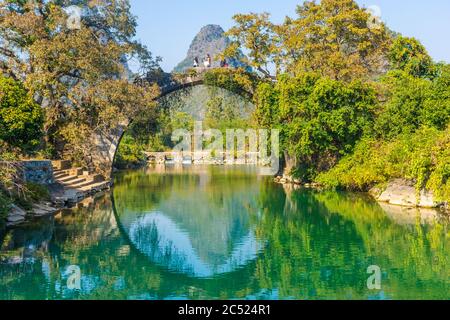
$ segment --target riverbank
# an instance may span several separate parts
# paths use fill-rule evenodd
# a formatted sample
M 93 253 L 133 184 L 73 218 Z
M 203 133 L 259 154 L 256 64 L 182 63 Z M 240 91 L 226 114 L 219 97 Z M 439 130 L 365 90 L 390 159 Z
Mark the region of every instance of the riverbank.
M 52 168 L 56 168 L 51 174 L 51 179 L 48 172 L 45 176 L 46 180 L 53 182 L 47 186 L 50 196 L 50 201 L 40 201 L 32 204 L 30 208 L 25 209 L 16 204 L 12 205 L 6 219 L 6 227 L 13 227 L 34 219 L 56 214 L 63 209 L 72 208 L 87 198 L 93 197 L 97 194 L 110 189 L 111 185 L 111 181 L 94 182 L 96 180 L 88 181 L 82 178 L 83 174 L 82 169 L 74 169 L 66 162 L 54 162 Z M 449 204 L 436 201 L 432 193 L 424 190 L 418 193 L 413 182 L 403 179 L 396 179 L 382 188 L 373 188 L 366 193 L 380 203 L 395 206 L 407 208 L 419 208 L 440 210 L 447 213 L 449 212 Z M 273 179 L 275 183 L 288 186 L 292 186 L 296 189 L 303 188 L 324 191 L 324 188 L 318 183 L 302 183 L 301 181 L 288 176 L 278 176 Z
M 411 208 L 436 209 L 450 214 L 450 208 L 449 203 L 435 200 L 436 199 L 432 192 L 427 190 L 422 190 L 418 192 L 413 181 L 405 179 L 394 179 L 383 187 L 374 187 L 365 192 L 378 202 L 400 207 Z M 324 187 L 318 183 L 303 183 L 299 180 L 286 175 L 284 176 L 278 176 L 274 178 L 274 182 L 283 185 L 293 185 L 295 186 L 323 191 Z
M 92 189 L 88 192 L 85 192 L 73 189 L 67 189 L 62 192 L 63 186 L 58 184 L 50 186 L 51 192 L 50 191 L 51 201 L 44 201 L 36 203 L 33 203 L 31 209 L 26 210 L 15 204 L 11 205 L 10 210 L 6 218 L 5 227 L 14 227 L 35 219 L 54 215 L 65 209 L 70 209 L 74 207 L 78 204 L 91 197 L 93 197 L 102 192 L 110 189 L 110 183 L 105 183 L 103 187 Z
M 27 183 L 31 182 L 45 190 L 46 196 L 42 198 L 32 198 L 22 201 L 11 204 L 8 212 L 5 218 L 5 223 L 6 227 L 11 227 L 19 225 L 33 219 L 53 215 L 57 213 L 61 210 L 73 207 L 85 199 L 93 196 L 103 191 L 110 189 L 111 185 L 110 180 L 105 180 L 103 176 L 96 174 L 91 171 L 80 168 L 73 168 L 70 161 L 61 160 L 57 161 L 43 160 L 24 161 L 21 167 L 24 168 L 21 174 L 23 181 Z

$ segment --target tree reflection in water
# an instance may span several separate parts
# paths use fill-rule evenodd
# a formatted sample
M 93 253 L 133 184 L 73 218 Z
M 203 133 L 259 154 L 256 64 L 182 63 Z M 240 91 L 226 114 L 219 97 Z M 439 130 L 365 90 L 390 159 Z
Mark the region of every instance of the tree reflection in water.
M 161 174 L 143 171 L 128 172 L 118 176 L 112 193 L 98 199 L 83 208 L 63 212 L 55 217 L 1 233 L 0 299 L 164 299 L 175 298 L 204 299 L 218 298 L 311 299 L 372 299 L 377 298 L 400 299 L 449 298 L 449 252 L 448 221 L 432 211 L 422 213 L 422 220 L 416 211 L 378 205 L 363 195 L 332 192 L 319 193 L 302 190 L 292 190 L 274 184 L 269 180 L 256 177 L 251 169 L 218 167 L 184 171 L 175 170 Z M 366 286 L 367 266 L 376 264 L 383 270 L 382 291 L 369 291 Z M 67 269 L 71 265 L 78 265 L 82 273 L 82 288 L 79 292 L 66 289 Z

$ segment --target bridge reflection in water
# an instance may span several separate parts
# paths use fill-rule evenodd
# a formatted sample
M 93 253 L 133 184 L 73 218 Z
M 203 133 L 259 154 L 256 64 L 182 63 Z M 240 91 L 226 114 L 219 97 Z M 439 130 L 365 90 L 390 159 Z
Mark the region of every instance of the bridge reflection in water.
M 137 202 L 128 198 L 130 193 L 114 189 L 114 199 L 118 221 L 131 244 L 153 262 L 173 271 L 200 278 L 206 278 L 234 271 L 254 260 L 264 247 L 264 241 L 257 238 L 254 221 L 257 217 L 256 203 L 259 190 L 251 181 L 255 176 L 255 168 L 247 168 L 244 175 L 242 169 L 230 168 L 223 172 L 223 176 L 211 175 L 207 167 L 193 167 L 187 171 L 180 166 L 166 167 L 157 166 L 148 170 L 145 176 L 154 179 L 157 175 L 158 184 L 151 187 L 164 192 L 164 201 L 146 204 L 145 200 Z M 215 179 L 231 179 L 235 182 L 226 189 L 214 188 Z M 120 203 L 130 203 L 130 200 L 137 205 L 133 208 L 121 208 Z M 141 190 L 151 196 L 155 190 Z M 255 216 L 247 214 L 252 206 Z M 125 185 L 119 176 L 119 185 Z M 141 193 L 142 199 L 147 198 Z
M 448 218 L 432 210 L 418 211 L 380 205 L 361 194 L 330 192 L 319 193 L 282 187 L 253 174 L 250 167 L 194 167 L 188 169 L 166 168 L 163 175 L 152 171 L 132 171 L 119 174 L 112 192 L 80 208 L 63 212 L 56 216 L 0 234 L 0 299 L 259 299 L 449 299 L 450 280 L 448 276 L 449 253 Z M 383 270 L 382 291 L 367 290 L 367 268 L 371 265 L 379 265 Z M 81 290 L 70 290 L 67 286 L 67 269 L 74 264 L 81 269 Z

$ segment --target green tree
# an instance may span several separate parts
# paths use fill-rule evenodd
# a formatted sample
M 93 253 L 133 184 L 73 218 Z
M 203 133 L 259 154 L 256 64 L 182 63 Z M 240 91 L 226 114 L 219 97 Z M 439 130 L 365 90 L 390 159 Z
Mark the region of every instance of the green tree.
M 432 77 L 435 71 L 433 62 L 424 46 L 416 39 L 399 36 L 394 41 L 389 51 L 389 58 L 392 68 L 405 71 L 407 73 L 415 77 Z
M 423 127 L 413 133 L 403 133 L 390 142 L 371 138 L 362 140 L 356 147 L 354 153 L 342 159 L 337 166 L 328 172 L 322 174 L 316 179 L 326 187 L 344 189 L 367 191 L 374 186 L 385 183 L 392 179 L 403 178 L 410 179 L 415 182 L 418 190 L 425 188 L 434 192 L 436 198 L 443 201 L 450 201 L 450 166 L 449 162 L 450 138 L 450 128 L 440 131 L 435 128 Z
M 44 115 L 43 111 L 40 106 L 36 104 L 27 92 L 22 84 L 10 78 L 0 77 L 0 141 L 2 140 L 11 147 L 18 148 L 23 152 L 28 152 L 33 150 L 39 145 L 42 134 Z
M 450 120 L 450 65 L 446 64 L 447 65 L 441 65 L 436 67 L 436 75 L 433 80 L 431 92 L 428 94 L 427 99 L 424 104 L 424 107 L 421 113 L 424 122 L 430 126 L 433 126 L 441 130 L 445 129 Z
M 264 77 L 273 78 L 269 68 L 271 63 L 276 62 L 277 56 L 277 46 L 275 29 L 275 25 L 270 22 L 270 15 L 266 13 L 261 14 L 252 13 L 248 14 L 238 14 L 233 17 L 235 21 L 236 25 L 230 29 L 227 33 L 231 40 L 231 43 L 225 51 L 224 55 L 239 60 L 245 64 L 251 66 L 261 73 Z M 248 52 L 247 56 L 242 55 L 241 49 L 246 49 Z
M 376 103 L 376 96 L 373 88 L 360 82 L 346 83 L 322 77 L 316 74 L 306 74 L 293 78 L 286 76 L 281 77 L 272 91 L 265 84 L 261 85 L 258 92 L 263 92 L 264 98 L 260 98 L 256 113 L 260 123 L 266 123 L 273 122 L 272 127 L 280 127 L 282 136 L 282 149 L 287 151 L 290 156 L 295 156 L 299 165 L 294 173 L 299 177 L 308 181 L 312 180 L 318 172 L 330 169 L 343 156 L 351 152 L 355 144 L 372 125 Z
M 424 79 L 415 77 L 403 71 L 396 70 L 390 72 L 383 78 L 382 83 L 386 86 L 387 92 L 386 102 L 382 105 L 375 126 L 377 136 L 387 139 L 391 139 L 402 133 L 413 133 L 423 122 L 421 115 L 424 104 L 431 89 L 431 81 Z
M 439 70 L 433 80 L 414 76 L 402 70 L 395 70 L 391 71 L 383 78 L 382 82 L 387 92 L 386 101 L 380 110 L 375 126 L 377 136 L 386 139 L 391 139 L 402 133 L 413 133 L 422 126 L 434 127 L 440 130 L 445 130 L 450 118 L 450 65 L 444 65 L 435 70 Z

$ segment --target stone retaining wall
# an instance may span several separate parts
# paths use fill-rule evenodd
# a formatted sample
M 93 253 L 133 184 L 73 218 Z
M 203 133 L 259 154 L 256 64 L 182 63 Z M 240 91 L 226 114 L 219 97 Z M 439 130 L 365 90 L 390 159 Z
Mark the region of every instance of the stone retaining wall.
M 51 161 L 39 160 L 31 160 L 29 161 L 22 161 L 19 166 L 21 170 L 21 175 L 22 179 L 26 182 L 34 183 L 44 185 L 49 185 L 55 183 L 54 179 L 52 163 Z

